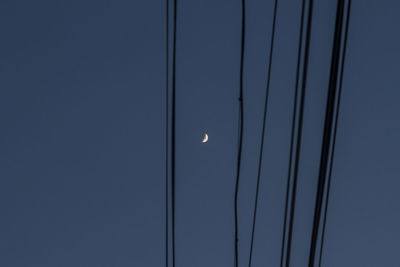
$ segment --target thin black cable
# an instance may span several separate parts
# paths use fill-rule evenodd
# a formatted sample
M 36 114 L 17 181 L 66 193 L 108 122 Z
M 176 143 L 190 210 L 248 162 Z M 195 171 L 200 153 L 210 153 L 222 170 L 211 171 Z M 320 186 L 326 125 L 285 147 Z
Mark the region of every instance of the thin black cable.
M 330 148 L 333 141 L 332 138 L 332 129 L 334 125 L 334 121 L 335 99 L 339 90 L 337 86 L 341 51 L 342 37 L 343 30 L 344 0 L 338 0 L 335 28 L 333 43 L 331 63 L 330 75 L 326 108 L 324 128 L 323 139 L 321 148 L 321 152 L 319 174 L 318 185 L 315 204 L 314 217 L 311 240 L 309 260 L 309 266 L 313 267 L 315 262 L 315 257 L 320 223 L 324 192 L 328 171 Z
M 175 168 L 176 164 L 175 161 L 175 157 L 176 125 L 175 121 L 176 119 L 176 45 L 177 23 L 177 0 L 174 0 L 173 5 L 174 3 L 173 10 L 174 8 L 173 19 L 173 43 L 172 66 L 172 108 L 171 112 L 172 118 L 171 128 L 172 134 L 171 132 L 172 137 L 171 144 L 171 203 L 172 207 L 171 208 L 171 221 L 172 225 L 171 229 L 172 235 L 172 267 L 175 267 L 176 258 L 175 245 L 175 181 Z
M 286 187 L 286 194 L 284 215 L 283 230 L 282 241 L 281 246 L 281 250 L 280 267 L 283 267 L 284 260 L 285 248 L 287 225 L 288 209 L 289 201 L 290 183 L 292 172 L 293 149 L 294 145 L 295 130 L 295 126 L 297 114 L 297 103 L 300 72 L 301 55 L 303 39 L 303 27 L 304 23 L 305 3 L 303 0 L 302 5 L 299 40 L 298 49 L 298 54 L 296 72 L 296 80 L 294 98 L 293 110 L 291 130 L 291 137 L 289 157 L 288 168 L 288 173 Z
M 242 152 L 243 134 L 243 120 L 244 116 L 243 111 L 243 87 L 244 65 L 245 38 L 245 24 L 246 6 L 245 0 L 241 0 L 241 14 L 242 18 L 241 23 L 241 44 L 240 67 L 239 90 L 239 121 L 238 125 L 239 129 L 239 140 L 237 157 L 236 180 L 235 184 L 234 205 L 234 239 L 234 263 L 235 267 L 238 267 L 238 195 L 240 175 L 241 159 Z
M 299 163 L 301 148 L 301 144 L 303 125 L 304 109 L 307 80 L 308 69 L 309 55 L 311 35 L 311 31 L 313 12 L 313 0 L 309 0 L 308 15 L 306 32 L 306 36 L 304 58 L 302 81 L 301 93 L 299 113 L 298 126 L 297 139 L 295 159 L 294 172 L 292 191 L 291 208 L 290 210 L 289 231 L 286 254 L 286 267 L 290 266 L 291 247 L 292 241 L 293 230 L 294 218 L 296 199 L 297 187 L 298 175 Z
M 263 154 L 264 140 L 267 112 L 269 93 L 271 73 L 272 62 L 275 34 L 276 17 L 278 0 L 275 0 L 274 3 L 273 20 L 272 25 L 272 29 L 270 43 L 269 59 L 268 66 L 267 78 L 266 87 L 266 93 L 264 106 L 264 110 L 262 128 L 260 149 L 258 167 L 257 178 L 256 191 L 254 209 L 253 213 L 253 217 L 250 248 L 249 258 L 249 262 L 248 266 L 251 267 L 252 263 L 253 248 L 256 222 L 257 211 L 258 203 L 259 189 L 261 173 L 261 169 Z
M 166 152 L 165 159 L 166 157 L 165 174 L 165 192 L 166 196 L 165 203 L 165 258 L 165 266 L 168 267 L 169 265 L 169 224 L 169 183 L 169 124 L 169 0 L 166 0 L 166 48 L 165 46 L 166 52 L 166 78 L 165 83 L 166 81 L 166 119 Z
M 330 192 L 332 172 L 335 152 L 337 131 L 338 119 L 340 111 L 340 107 L 342 91 L 343 77 L 345 63 L 347 43 L 348 37 L 349 24 L 351 11 L 351 0 L 348 0 L 347 4 L 347 15 L 345 28 L 343 48 L 342 55 L 340 76 L 337 101 L 336 110 L 334 130 L 332 144 L 331 159 L 331 163 L 329 167 L 329 172 L 327 184 L 327 191 L 325 205 L 325 210 L 322 229 L 320 249 L 319 262 L 318 266 L 321 266 L 323 250 L 324 241 L 326 225 L 328 209 L 328 205 Z

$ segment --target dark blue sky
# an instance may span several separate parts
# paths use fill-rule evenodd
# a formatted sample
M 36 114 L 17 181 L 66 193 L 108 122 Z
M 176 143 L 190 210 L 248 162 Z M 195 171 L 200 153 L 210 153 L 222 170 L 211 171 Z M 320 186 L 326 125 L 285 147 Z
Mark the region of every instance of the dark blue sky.
M 165 39 L 165 0 L 57 1 L 2 0 L 0 6 L 0 266 L 81 267 L 159 267 L 165 265 Z M 398 117 L 400 44 L 397 30 L 400 20 L 397 13 L 400 4 L 393 0 L 353 0 L 330 200 L 322 266 L 399 266 L 396 245 L 400 239 L 399 193 L 399 135 Z M 176 115 L 176 267 L 233 267 L 233 203 L 238 135 L 238 109 L 241 11 L 240 1 L 222 0 L 178 0 Z M 253 260 L 253 267 L 279 266 L 296 72 L 301 6 L 301 1 L 279 0 L 270 87 Z M 307 266 L 322 139 L 336 9 L 336 0 L 315 1 L 311 41 L 295 219 L 293 231 L 292 266 Z M 260 144 L 274 0 L 247 0 L 246 43 L 244 67 L 244 124 L 243 161 L 239 194 L 239 266 L 247 266 Z M 201 140 L 206 131 L 210 141 L 202 145 Z
M 1 219 L 0 226 L 0 266 L 161 266 L 163 247 L 163 206 L 164 96 L 164 7 L 161 1 L 0 1 L 1 56 L 0 107 L 1 134 L 0 200 Z

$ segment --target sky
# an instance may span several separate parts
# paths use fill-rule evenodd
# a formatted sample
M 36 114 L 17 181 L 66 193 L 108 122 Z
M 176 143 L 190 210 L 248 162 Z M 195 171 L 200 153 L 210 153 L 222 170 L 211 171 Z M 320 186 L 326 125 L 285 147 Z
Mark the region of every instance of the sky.
M 9 267 L 36 266 L 118 267 L 133 266 L 154 267 L 165 266 L 166 62 L 166 2 L 159 0 L 79 0 L 2 0 L 0 6 L 0 123 L 0 265 Z M 392 0 L 353 0 L 345 65 L 322 266 L 399 266 L 396 245 L 400 239 L 399 193 L 399 135 L 398 117 L 400 42 L 397 32 L 399 2 Z M 241 19 L 240 1 L 222 0 L 178 0 L 176 72 L 176 267 L 232 267 L 234 258 L 234 194 L 238 133 L 238 109 Z M 275 40 L 272 58 L 271 76 L 252 267 L 279 266 L 281 247 L 295 85 L 301 9 L 301 1 L 278 0 Z M 296 204 L 290 266 L 307 266 L 317 184 L 337 1 L 321 0 L 314 4 Z M 247 266 L 253 213 L 269 57 L 274 1 L 246 0 L 246 39 L 244 66 L 244 124 L 242 166 L 239 194 L 239 266 Z M 205 132 L 210 136 L 207 143 L 201 142 Z

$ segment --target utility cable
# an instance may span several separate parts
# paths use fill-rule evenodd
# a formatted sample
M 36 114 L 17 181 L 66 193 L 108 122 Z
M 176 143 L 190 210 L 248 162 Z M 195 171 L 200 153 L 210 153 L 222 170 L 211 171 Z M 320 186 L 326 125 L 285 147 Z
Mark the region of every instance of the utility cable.
M 165 92 L 166 102 L 166 118 L 165 116 L 166 124 L 166 135 L 165 133 L 166 141 L 166 152 L 165 157 L 166 161 L 165 166 L 165 196 L 166 194 L 165 203 L 165 266 L 168 267 L 169 265 L 169 0 L 166 0 L 166 44 L 166 59 L 165 57 L 166 63 L 166 73 L 165 86 L 166 94 Z
M 175 176 L 176 161 L 175 163 L 176 145 L 176 110 L 176 49 L 177 37 L 176 39 L 177 31 L 177 0 L 173 0 L 173 40 L 172 63 L 172 107 L 171 114 L 172 112 L 171 133 L 172 137 L 171 144 L 171 202 L 171 221 L 172 227 L 171 231 L 172 237 L 172 267 L 175 267 L 176 260 L 175 237 L 176 237 L 175 230 L 175 208 L 176 204 L 175 197 L 175 185 L 176 181 Z
M 321 264 L 322 253 L 325 230 L 329 196 L 332 172 L 332 166 L 334 157 L 339 110 L 340 110 L 340 103 L 342 88 L 343 75 L 346 49 L 351 5 L 351 0 L 347 1 L 347 18 L 344 17 L 345 11 L 345 0 L 338 0 L 335 28 L 333 44 L 330 75 L 326 108 L 323 139 L 322 145 L 318 184 L 314 214 L 314 218 L 311 241 L 309 261 L 309 267 L 314 267 L 315 261 L 316 249 L 320 225 L 325 185 L 327 183 L 325 207 L 325 213 L 323 219 L 321 242 L 320 248 L 319 267 Z M 342 48 L 343 24 L 345 24 L 344 39 Z M 334 99 L 337 99 L 336 104 Z
M 268 67 L 266 87 L 266 93 L 265 98 L 263 118 L 262 129 L 261 137 L 259 158 L 258 167 L 256 189 L 255 200 L 254 207 L 252 225 L 251 239 L 249 257 L 249 261 L 248 266 L 251 267 L 252 263 L 252 259 L 253 251 L 256 222 L 257 211 L 259 196 L 260 179 L 261 175 L 261 170 L 263 154 L 265 129 L 266 125 L 267 110 L 270 84 L 271 76 L 272 60 L 274 44 L 275 34 L 276 17 L 277 11 L 278 0 L 275 0 L 274 3 L 273 20 L 272 25 L 272 29 L 270 42 L 270 46 Z
M 302 79 L 301 84 L 299 112 L 297 124 L 297 131 L 294 163 L 293 178 L 293 182 L 291 190 L 291 201 L 289 218 L 287 217 L 289 198 L 289 188 L 291 173 L 291 165 L 294 143 L 294 127 L 292 129 L 291 150 L 290 154 L 288 182 L 285 207 L 284 230 L 282 243 L 281 266 L 284 266 L 283 262 L 285 250 L 286 252 L 286 267 L 290 266 L 292 240 L 295 210 L 297 187 L 299 164 L 301 149 L 301 145 L 303 126 L 304 109 L 308 70 L 309 55 L 311 34 L 313 11 L 313 0 L 309 0 L 308 5 L 308 15 L 306 29 L 303 64 Z M 297 102 L 298 87 L 300 83 L 300 66 L 303 37 L 303 27 L 305 16 L 305 0 L 303 1 L 300 30 L 296 78 L 295 101 Z M 292 125 L 294 126 L 297 112 L 297 104 L 295 104 Z M 285 247 L 286 231 L 286 221 L 289 219 L 287 243 Z
M 236 176 L 235 186 L 234 201 L 234 266 L 238 267 L 238 196 L 240 177 L 241 158 L 242 154 L 243 134 L 243 120 L 244 116 L 243 107 L 243 89 L 244 67 L 245 40 L 246 4 L 245 0 L 241 0 L 241 37 L 240 60 L 240 66 L 239 89 L 239 124 L 238 122 L 239 131 L 238 138 L 239 140 L 237 157 Z

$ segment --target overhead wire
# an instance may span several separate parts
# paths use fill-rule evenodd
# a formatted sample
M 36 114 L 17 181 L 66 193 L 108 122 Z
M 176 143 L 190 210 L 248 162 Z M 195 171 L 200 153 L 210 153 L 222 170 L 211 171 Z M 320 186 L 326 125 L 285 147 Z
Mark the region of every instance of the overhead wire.
M 176 165 L 175 161 L 176 153 L 176 95 L 176 49 L 177 37 L 176 39 L 177 31 L 177 0 L 173 0 L 173 27 L 172 62 L 172 92 L 171 115 L 172 119 L 171 126 L 171 184 L 171 226 L 172 256 L 172 267 L 175 267 L 176 259 L 176 254 L 175 241 L 176 237 L 175 230 L 175 215 L 176 211 L 175 186 L 176 181 L 175 174 Z
M 270 44 L 269 56 L 267 76 L 266 86 L 266 90 L 264 106 L 263 119 L 261 137 L 259 157 L 257 176 L 256 189 L 255 200 L 253 214 L 251 236 L 249 259 L 248 266 L 251 267 L 252 263 L 254 240 L 256 225 L 257 210 L 259 197 L 259 192 L 261 176 L 261 170 L 263 154 L 265 129 L 266 127 L 267 108 L 268 104 L 270 83 L 271 77 L 272 61 L 274 45 L 275 34 L 275 30 L 277 11 L 278 0 L 275 0 L 274 3 L 273 17 Z
M 329 197 L 331 182 L 333 163 L 334 156 L 335 152 L 338 120 L 340 109 L 342 90 L 343 77 L 345 61 L 346 51 L 347 46 L 348 34 L 351 10 L 351 1 L 353 0 L 348 0 L 347 16 L 346 23 L 346 27 L 343 48 L 341 72 L 340 77 L 338 97 L 338 101 L 336 110 L 336 114 L 333 140 L 332 153 L 331 157 L 332 161 L 330 167 L 328 181 L 327 193 L 326 197 L 325 206 L 325 211 L 324 215 L 322 232 L 320 249 L 319 266 L 321 266 L 322 257 L 326 225 L 328 211 Z
M 308 70 L 309 55 L 312 23 L 313 11 L 313 0 L 309 0 L 307 13 L 308 15 L 306 27 L 305 44 L 304 50 L 303 65 L 299 109 L 297 124 L 297 131 L 296 142 L 294 141 L 295 121 L 297 117 L 297 100 L 298 90 L 300 83 L 300 71 L 303 37 L 303 26 L 305 19 L 305 0 L 303 0 L 301 15 L 300 34 L 299 39 L 297 68 L 296 73 L 295 98 L 295 102 L 292 121 L 292 127 L 291 142 L 287 187 L 285 205 L 284 226 L 281 253 L 281 267 L 285 266 L 288 267 L 290 266 L 292 240 L 295 210 L 297 187 L 299 164 L 301 149 L 301 145 L 303 126 L 304 109 Z M 291 170 L 294 145 L 295 147 L 294 167 L 293 174 L 293 183 L 290 191 Z M 286 231 L 287 220 L 289 219 L 288 229 Z M 291 202 L 289 199 L 289 193 L 291 190 Z M 286 244 L 286 234 L 288 235 Z M 289 202 L 290 202 L 290 211 L 289 208 Z
M 302 83 L 301 89 L 299 114 L 297 124 L 297 132 L 293 182 L 291 193 L 291 199 L 288 234 L 288 240 L 285 247 L 286 233 L 286 228 L 289 205 L 289 193 L 293 154 L 296 118 L 297 118 L 297 98 L 300 80 L 300 66 L 303 38 L 303 27 L 305 14 L 305 0 L 304 0 L 302 9 L 296 78 L 296 84 L 291 138 L 289 166 L 285 207 L 284 228 L 282 242 L 281 267 L 283 267 L 284 250 L 286 249 L 286 267 L 290 266 L 290 257 L 296 196 L 299 163 L 301 144 L 305 94 L 308 66 L 313 4 L 313 0 L 309 1 L 304 55 Z M 173 38 L 172 61 L 172 81 L 171 126 L 171 217 L 172 262 L 172 266 L 175 267 L 175 172 L 176 111 L 176 44 L 177 22 L 177 0 L 173 0 Z M 234 207 L 235 233 L 235 267 L 238 267 L 238 195 L 240 180 L 240 173 L 243 139 L 243 121 L 244 117 L 243 106 L 243 88 L 244 66 L 245 40 L 245 25 L 246 5 L 245 0 L 242 0 L 241 46 L 239 92 L 239 140 L 237 158 Z M 269 92 L 276 19 L 277 4 L 277 0 L 275 0 L 270 52 L 264 109 L 261 144 L 258 167 L 256 191 L 252 228 L 250 253 L 249 258 L 249 267 L 251 267 L 256 221 L 257 210 L 264 139 L 267 112 L 268 96 Z M 169 0 L 166 0 L 167 4 L 167 23 L 166 30 L 167 34 L 166 49 L 167 56 L 166 63 L 166 108 L 167 112 L 166 119 L 167 123 L 166 130 L 166 139 L 167 141 L 166 152 L 166 267 L 169 263 L 169 227 L 168 223 L 169 199 L 168 178 L 169 174 L 168 162 L 169 150 L 169 129 L 168 125 L 169 117 L 169 24 Z M 347 35 L 351 0 L 348 0 L 348 16 L 346 22 L 346 29 L 340 82 L 340 86 L 336 114 L 333 142 L 335 144 L 336 137 L 337 119 L 339 110 L 345 51 L 347 40 Z M 322 196 L 318 192 L 317 197 L 317 204 L 313 229 L 316 227 L 316 217 L 320 218 L 321 200 Z M 327 211 L 332 168 L 329 171 L 327 201 L 325 202 Z M 326 174 L 326 163 L 320 163 L 323 164 L 320 168 L 320 180 L 323 172 Z M 324 137 L 323 151 L 324 155 L 321 162 L 325 159 L 327 137 Z M 329 118 L 324 127 L 332 127 L 332 118 Z M 323 236 L 325 231 L 326 217 L 326 211 L 323 223 Z M 314 263 L 314 255 L 310 256 L 310 263 L 312 258 Z M 329 116 L 334 116 L 330 113 L 334 111 L 329 110 Z M 315 229 L 313 231 L 313 240 L 315 237 Z M 323 189 L 322 185 L 319 185 L 319 190 Z M 332 159 L 334 154 L 334 149 L 332 149 Z M 328 102 L 330 110 L 332 104 Z M 321 252 L 323 244 L 321 242 Z M 321 180 L 320 183 L 326 183 Z M 328 122 L 331 126 L 327 126 Z M 339 0 L 339 3 L 344 1 Z
M 299 78 L 300 73 L 301 55 L 303 39 L 303 31 L 304 17 L 305 1 L 303 0 L 302 9 L 301 13 L 298 49 L 298 53 L 296 73 L 296 81 L 294 97 L 293 112 L 292 118 L 290 146 L 289 150 L 288 173 L 286 185 L 286 193 L 284 214 L 283 231 L 281 244 L 281 248 L 280 267 L 283 267 L 286 244 L 286 238 L 288 210 L 289 203 L 290 185 L 292 170 L 293 152 L 296 122 L 297 112 L 297 101 Z
M 166 130 L 165 136 L 166 138 L 165 143 L 166 141 L 165 168 L 165 266 L 168 267 L 169 265 L 169 0 L 166 0 L 166 43 L 165 41 L 166 56 L 165 61 L 166 61 L 165 93 L 166 100 L 165 104 L 166 106 L 166 110 L 165 114 L 166 114 L 165 120 Z
M 246 18 L 246 0 L 241 0 L 241 39 L 240 54 L 239 93 L 239 119 L 238 126 L 239 130 L 238 137 L 239 140 L 238 145 L 236 173 L 235 187 L 234 200 L 234 266 L 238 267 L 238 197 L 240 178 L 241 161 L 243 140 L 243 121 L 244 117 L 243 106 L 243 90 L 244 68 L 244 63 L 245 41 L 245 34 L 246 24 L 245 26 Z
M 336 140 L 338 120 L 340 109 L 344 68 L 350 18 L 351 0 L 347 1 L 347 14 L 346 18 L 344 17 L 345 11 L 345 0 L 339 0 L 338 2 L 334 36 L 333 43 L 330 75 L 324 127 L 323 141 L 322 143 L 318 185 L 315 204 L 313 227 L 310 247 L 309 266 L 313 267 L 315 263 L 316 248 L 317 244 L 320 225 L 325 185 L 327 183 L 323 221 L 318 266 L 321 266 L 322 256 L 326 225 L 327 214 L 330 190 L 331 185 L 332 169 L 336 144 Z M 343 23 L 345 27 L 343 35 Z M 344 38 L 343 45 L 341 39 Z

